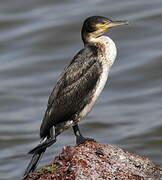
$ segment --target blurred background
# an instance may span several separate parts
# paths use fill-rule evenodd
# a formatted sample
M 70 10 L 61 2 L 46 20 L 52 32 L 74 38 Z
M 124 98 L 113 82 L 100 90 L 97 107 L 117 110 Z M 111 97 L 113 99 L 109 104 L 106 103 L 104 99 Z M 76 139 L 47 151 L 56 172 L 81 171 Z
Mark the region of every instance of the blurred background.
M 85 18 L 92 15 L 102 15 L 114 20 L 129 20 L 129 26 L 123 26 L 112 29 L 107 33 L 115 42 L 118 49 L 118 53 L 116 61 L 112 69 L 106 86 L 95 107 L 86 119 L 81 122 L 81 130 L 85 136 L 92 137 L 102 143 L 108 143 L 116 145 L 135 153 L 149 157 L 152 161 L 162 164 L 162 59 L 162 0 L 138 0 L 134 1 L 126 0 L 119 1 L 109 0 L 67 0 L 69 1 L 49 0 L 13 0 L 1 0 L 0 3 L 0 148 L 0 179 L 7 180 L 20 179 L 31 157 L 26 153 L 32 148 L 39 143 L 39 127 L 45 111 L 49 95 L 59 75 L 64 67 L 83 46 L 80 36 L 80 32 L 82 24 Z M 58 142 L 47 151 L 42 160 L 39 167 L 49 163 L 53 157 L 62 151 L 63 146 L 71 145 L 75 145 L 75 138 L 71 129 L 69 129 L 58 138 Z

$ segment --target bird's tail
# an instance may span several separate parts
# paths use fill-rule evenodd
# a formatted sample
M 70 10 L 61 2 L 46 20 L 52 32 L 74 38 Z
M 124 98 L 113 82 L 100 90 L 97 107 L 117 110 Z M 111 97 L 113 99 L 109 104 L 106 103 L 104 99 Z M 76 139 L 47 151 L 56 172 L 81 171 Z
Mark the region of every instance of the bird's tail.
M 56 142 L 56 138 L 49 138 L 51 139 L 47 139 L 42 143 L 41 143 L 33 149 L 30 152 L 29 150 L 29 154 L 33 154 L 32 158 L 29 164 L 26 169 L 24 174 L 24 178 L 22 179 L 25 179 L 29 173 L 33 172 L 36 168 L 41 158 L 46 150 L 46 148 L 50 146 L 54 143 Z
M 27 176 L 29 174 L 35 170 L 38 164 L 46 149 L 47 148 L 41 150 L 41 151 L 34 153 L 30 162 L 26 169 L 24 174 L 24 178 L 23 178 L 24 180 Z

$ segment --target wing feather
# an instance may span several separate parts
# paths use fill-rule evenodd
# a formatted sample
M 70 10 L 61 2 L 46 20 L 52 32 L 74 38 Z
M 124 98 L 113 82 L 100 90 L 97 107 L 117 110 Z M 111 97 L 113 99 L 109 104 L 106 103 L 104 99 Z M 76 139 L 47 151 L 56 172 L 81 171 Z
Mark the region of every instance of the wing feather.
M 56 85 L 49 98 L 47 109 L 41 126 L 40 132 L 40 136 L 43 137 L 47 135 L 51 127 L 57 125 L 57 124 L 68 120 L 84 107 L 90 99 L 92 90 L 93 90 L 96 85 L 97 81 L 99 80 L 101 68 L 101 64 L 97 61 L 96 57 L 91 49 L 83 49 L 76 55 L 72 61 L 69 66 L 68 66 L 64 69 L 64 73 L 62 74 L 61 75 Z

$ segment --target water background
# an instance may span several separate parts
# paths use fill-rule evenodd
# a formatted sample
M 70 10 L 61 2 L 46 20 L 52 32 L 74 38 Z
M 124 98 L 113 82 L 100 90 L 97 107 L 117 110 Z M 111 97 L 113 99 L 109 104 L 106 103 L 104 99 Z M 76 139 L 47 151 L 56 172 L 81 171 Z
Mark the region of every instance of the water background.
M 106 86 L 95 107 L 86 119 L 81 124 L 81 130 L 85 136 L 93 137 L 100 142 L 113 144 L 135 153 L 149 157 L 152 161 L 162 164 L 162 0 L 138 0 L 134 1 L 126 0 L 81 0 L 83 1 L 75 0 L 60 1 L 42 0 L 1 0 L 0 3 L 0 148 L 0 179 L 5 180 L 21 179 L 20 178 L 31 157 L 26 153 L 39 142 L 39 127 L 45 111 L 48 97 L 59 75 L 64 67 L 83 46 L 80 36 L 80 30 L 84 19 L 89 16 L 94 15 L 101 15 L 106 16 L 114 20 L 129 20 L 130 24 L 129 26 L 118 27 L 111 30 L 107 33 L 115 42 L 118 49 L 118 55 L 115 63 L 112 69 Z M 63 146 L 75 144 L 75 140 L 72 130 L 70 129 L 60 136 L 56 145 L 48 149 L 39 166 L 48 164 L 55 155 L 62 151 Z

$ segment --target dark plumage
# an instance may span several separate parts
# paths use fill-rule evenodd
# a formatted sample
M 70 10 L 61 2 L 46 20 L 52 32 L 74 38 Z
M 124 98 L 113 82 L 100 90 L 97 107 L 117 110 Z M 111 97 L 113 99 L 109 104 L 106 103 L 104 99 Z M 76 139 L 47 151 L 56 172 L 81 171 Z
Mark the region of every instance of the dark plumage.
M 61 132 L 70 127 L 73 127 L 74 133 L 76 137 L 76 143 L 79 144 L 84 142 L 87 140 L 94 140 L 92 139 L 83 137 L 79 129 L 78 124 L 79 121 L 86 116 L 93 106 L 97 98 L 101 92 L 106 82 L 109 70 L 115 59 L 116 55 L 116 48 L 114 42 L 110 38 L 106 37 L 99 37 L 109 29 L 114 26 L 125 24 L 128 22 L 115 21 L 114 22 L 104 17 L 98 16 L 93 16 L 86 19 L 83 25 L 81 33 L 84 44 L 84 48 L 80 51 L 76 55 L 71 62 L 64 70 L 56 84 L 49 98 L 46 112 L 41 125 L 40 131 L 40 135 L 42 142 L 28 153 L 33 154 L 33 156 L 24 174 L 24 178 L 31 172 L 35 170 L 39 161 L 47 148 L 56 142 L 56 138 Z M 55 133 L 53 133 L 53 128 L 55 129 Z
M 41 126 L 40 133 L 40 137 L 43 138 L 47 136 L 49 132 L 49 128 L 51 128 L 51 126 L 57 126 L 57 124 L 70 120 L 73 120 L 75 116 L 79 115 L 79 113 L 90 100 L 91 96 L 92 96 L 92 92 L 100 76 L 101 70 L 101 65 L 97 59 L 98 58 L 96 52 L 97 52 L 96 48 L 89 46 L 87 46 L 87 47 L 79 52 L 74 58 L 70 64 L 70 65 L 65 68 L 64 72 L 60 77 L 54 89 L 49 98 L 47 109 Z

